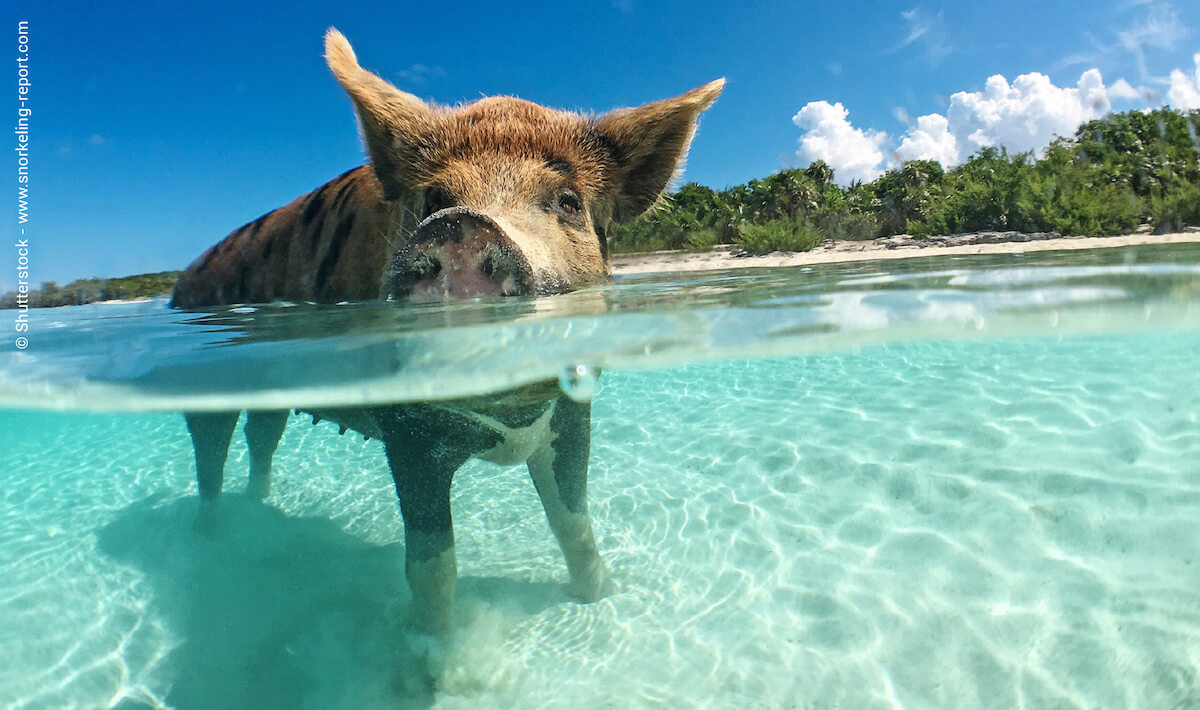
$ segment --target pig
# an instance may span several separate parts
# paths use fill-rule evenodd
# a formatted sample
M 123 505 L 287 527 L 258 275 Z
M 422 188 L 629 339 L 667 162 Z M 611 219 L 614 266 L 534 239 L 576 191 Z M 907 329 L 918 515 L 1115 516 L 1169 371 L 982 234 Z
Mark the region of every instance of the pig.
M 179 280 L 170 305 L 183 309 L 280 300 L 326 303 L 380 300 L 406 301 L 552 295 L 611 278 L 606 231 L 653 208 L 681 167 L 699 118 L 723 90 L 722 78 L 673 98 L 594 116 L 554 110 L 513 97 L 489 97 L 455 107 L 431 105 L 361 68 L 347 39 L 332 27 L 325 36 L 325 56 L 330 70 L 352 100 L 369 162 L 236 230 L 193 262 Z M 472 457 L 504 465 L 526 464 L 568 568 L 570 593 L 586 603 L 601 598 L 609 587 L 608 573 L 595 543 L 587 502 L 591 404 L 566 397 L 555 382 L 540 382 L 489 395 L 451 400 L 308 410 L 316 421 L 326 419 L 382 443 L 398 494 L 405 533 L 405 572 L 413 597 L 412 625 L 438 637 L 451 630 L 457 569 L 449 489 L 455 472 Z M 200 500 L 200 522 L 216 520 L 228 448 L 240 411 L 191 412 L 184 415 L 193 444 Z M 248 494 L 261 499 L 269 494 L 272 460 L 290 412 L 249 410 L 244 428 L 250 462 Z

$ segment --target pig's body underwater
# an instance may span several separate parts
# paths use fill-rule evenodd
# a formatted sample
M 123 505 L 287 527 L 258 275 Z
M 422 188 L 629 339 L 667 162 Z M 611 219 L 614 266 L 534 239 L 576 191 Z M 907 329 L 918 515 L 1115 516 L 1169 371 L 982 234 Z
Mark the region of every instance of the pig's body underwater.
M 323 302 L 460 298 L 558 293 L 605 279 L 610 275 L 605 234 L 610 225 L 634 219 L 656 203 L 681 164 L 701 113 L 723 88 L 721 79 L 675 98 L 594 117 L 552 110 L 514 98 L 495 96 L 454 108 L 432 107 L 360 67 L 347 40 L 334 29 L 326 35 L 327 64 L 354 102 L 370 162 L 237 230 L 197 259 L 179 280 L 171 306 L 185 308 L 282 300 Z M 567 563 L 572 594 L 587 602 L 602 597 L 608 577 L 593 538 L 586 497 L 591 405 L 570 400 L 552 382 L 470 399 L 315 411 L 314 415 L 382 441 L 400 500 L 406 536 L 406 573 L 414 598 L 413 622 L 419 629 L 444 634 L 451 626 L 456 567 L 449 489 L 456 470 L 473 456 L 501 464 L 526 463 Z M 201 522 L 215 520 L 228 448 L 239 411 L 185 413 L 194 444 L 201 502 Z M 245 426 L 251 467 L 249 494 L 264 498 L 270 490 L 271 460 L 289 416 L 287 411 L 250 411 Z

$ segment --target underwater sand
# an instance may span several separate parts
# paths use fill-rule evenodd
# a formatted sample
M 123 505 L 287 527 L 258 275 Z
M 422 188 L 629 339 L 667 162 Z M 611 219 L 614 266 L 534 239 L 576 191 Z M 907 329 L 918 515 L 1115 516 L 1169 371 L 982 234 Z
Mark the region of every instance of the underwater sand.
M 679 707 L 914 708 L 1182 708 L 1200 704 L 1200 331 L 1192 326 L 1123 332 L 903 338 L 787 357 L 730 358 L 655 369 L 607 369 L 594 399 L 590 499 L 599 545 L 612 570 L 618 591 L 596 604 L 582 605 L 567 596 L 565 568 L 524 468 L 470 462 L 457 474 L 453 496 L 460 573 L 454 643 L 432 660 L 404 628 L 410 598 L 403 574 L 403 529 L 381 446 L 294 415 L 277 454 L 275 490 L 263 506 L 241 498 L 247 465 L 244 441 L 235 436 L 227 473 L 223 534 L 211 540 L 192 531 L 196 494 L 189 438 L 178 414 L 0 410 L 0 703 L 10 707 L 343 708 Z M 976 290 L 1017 277 L 984 269 L 951 277 Z M 1089 275 L 1087 288 L 1120 290 L 1121 280 Z

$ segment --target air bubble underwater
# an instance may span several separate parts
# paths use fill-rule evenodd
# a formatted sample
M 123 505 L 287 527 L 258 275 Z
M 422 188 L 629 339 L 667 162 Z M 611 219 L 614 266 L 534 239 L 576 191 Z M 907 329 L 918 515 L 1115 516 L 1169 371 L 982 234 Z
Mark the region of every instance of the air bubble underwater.
M 582 364 L 576 364 L 565 369 L 558 381 L 560 388 L 565 395 L 574 401 L 582 403 L 590 402 L 594 396 L 597 386 L 598 379 L 594 369 Z

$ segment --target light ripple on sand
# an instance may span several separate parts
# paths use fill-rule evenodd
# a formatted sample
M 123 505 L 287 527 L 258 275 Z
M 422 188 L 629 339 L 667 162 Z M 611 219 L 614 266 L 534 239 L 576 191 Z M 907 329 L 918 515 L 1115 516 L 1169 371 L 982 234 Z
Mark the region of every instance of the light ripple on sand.
M 437 659 L 440 689 L 423 686 L 423 649 L 402 630 L 408 604 L 400 520 L 380 446 L 296 419 L 285 435 L 270 507 L 229 498 L 227 537 L 211 542 L 193 535 L 194 486 L 184 426 L 175 416 L 0 415 L 0 430 L 15 435 L 0 454 L 0 505 L 19 514 L 0 517 L 0 697 L 19 706 L 104 705 L 124 697 L 142 707 L 248 707 L 267 702 L 327 708 L 389 704 L 442 707 L 601 707 L 653 702 L 678 707 L 1184 707 L 1200 702 L 1200 542 L 1197 538 L 1200 380 L 1194 376 L 1200 333 L 1076 338 L 914 343 L 794 359 L 695 365 L 657 373 L 606 373 L 594 406 L 592 505 L 599 541 L 614 572 L 618 593 L 594 605 L 578 605 L 565 594 L 565 572 L 525 471 L 472 463 L 459 475 L 454 489 L 461 576 L 457 644 Z M 245 485 L 245 445 L 235 439 L 226 489 Z

